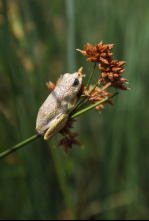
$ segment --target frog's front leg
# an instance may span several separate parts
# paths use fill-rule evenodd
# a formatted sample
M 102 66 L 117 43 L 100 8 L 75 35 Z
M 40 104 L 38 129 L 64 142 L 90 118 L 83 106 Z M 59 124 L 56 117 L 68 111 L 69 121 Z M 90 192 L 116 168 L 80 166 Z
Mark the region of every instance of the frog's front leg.
M 69 112 L 70 113 L 74 107 L 78 99 L 77 98 L 76 96 L 69 104 L 68 106 Z
M 49 128 L 46 132 L 44 136 L 44 139 L 47 140 L 51 138 L 51 137 L 55 135 L 60 131 L 61 131 L 67 122 L 69 114 L 67 112 L 66 114 L 62 114 L 52 123 L 54 124 L 51 124 Z

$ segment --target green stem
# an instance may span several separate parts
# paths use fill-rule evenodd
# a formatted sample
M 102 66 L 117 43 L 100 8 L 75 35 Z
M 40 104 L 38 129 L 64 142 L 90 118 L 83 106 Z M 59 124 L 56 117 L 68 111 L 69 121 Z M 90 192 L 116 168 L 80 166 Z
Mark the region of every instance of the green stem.
M 4 158 L 5 157 L 11 153 L 26 145 L 27 144 L 28 144 L 40 137 L 40 135 L 36 135 L 38 134 L 34 135 L 31 137 L 27 139 L 22 142 L 21 142 L 18 144 L 5 151 L 0 154 L 0 159 Z
M 88 107 L 84 109 L 83 109 L 76 113 L 70 116 L 70 120 L 71 119 L 75 118 L 81 115 L 87 111 L 88 111 L 103 103 L 108 100 L 112 98 L 118 94 L 120 93 L 118 92 L 115 93 L 109 97 L 107 97 L 104 99 L 92 105 L 91 105 Z
M 86 86 L 84 90 L 85 92 L 87 90 L 90 83 L 93 75 L 96 67 L 96 63 L 95 62 L 94 67 L 88 81 Z
M 89 95 L 93 92 L 98 85 L 100 83 L 97 82 L 89 93 Z
M 109 99 L 109 97 L 108 97 L 104 99 L 92 105 L 91 105 L 88 107 L 70 116 L 71 119 L 75 118 L 81 115 L 87 111 L 88 111 L 94 108 L 100 104 L 103 103 Z
M 0 159 L 1 159 L 7 156 L 11 153 L 19 149 L 27 144 L 28 144 L 42 136 L 39 135 L 37 134 L 35 135 L 34 135 L 31 137 L 23 141 L 7 150 L 1 153 L 0 154 Z M 94 104 L 89 106 L 89 107 L 83 109 L 71 115 L 70 114 L 70 119 L 76 118 L 77 117 L 81 115 L 87 111 L 88 111 L 94 108 L 100 104 L 104 103 L 104 102 L 118 94 L 119 93 L 114 93 L 116 94 L 111 95 L 113 96 L 107 97 L 104 99 Z

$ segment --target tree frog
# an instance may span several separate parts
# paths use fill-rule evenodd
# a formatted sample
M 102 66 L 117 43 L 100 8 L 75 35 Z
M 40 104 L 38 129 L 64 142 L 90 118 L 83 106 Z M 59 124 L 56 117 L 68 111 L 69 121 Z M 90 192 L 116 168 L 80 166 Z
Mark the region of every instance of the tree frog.
M 81 87 L 82 83 L 82 79 L 84 76 L 82 73 L 76 72 L 72 74 L 68 73 L 64 74 L 61 81 L 50 94 L 40 108 L 38 112 L 36 123 L 36 130 L 38 134 L 43 135 L 44 135 L 44 139 L 47 140 L 49 139 L 60 131 L 64 127 L 67 122 L 69 115 L 77 101 L 77 95 Z

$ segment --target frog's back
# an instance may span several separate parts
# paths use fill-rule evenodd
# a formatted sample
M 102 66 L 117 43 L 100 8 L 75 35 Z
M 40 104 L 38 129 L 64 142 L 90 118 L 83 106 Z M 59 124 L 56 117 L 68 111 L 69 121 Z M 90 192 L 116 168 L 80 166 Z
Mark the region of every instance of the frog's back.
M 58 85 L 50 94 L 40 108 L 38 112 L 36 123 L 36 131 L 40 134 L 44 134 L 46 125 L 57 116 L 60 114 L 61 114 L 62 110 L 61 106 L 61 102 L 63 98 L 63 94 L 64 92 L 62 87 L 60 86 L 62 85 Z
M 36 123 L 36 130 L 39 134 L 43 134 L 45 130 L 44 128 L 48 123 L 51 120 L 55 117 L 55 113 L 57 113 L 59 106 L 57 102 L 57 100 L 54 96 L 53 91 L 47 98 L 40 108 L 38 112 Z

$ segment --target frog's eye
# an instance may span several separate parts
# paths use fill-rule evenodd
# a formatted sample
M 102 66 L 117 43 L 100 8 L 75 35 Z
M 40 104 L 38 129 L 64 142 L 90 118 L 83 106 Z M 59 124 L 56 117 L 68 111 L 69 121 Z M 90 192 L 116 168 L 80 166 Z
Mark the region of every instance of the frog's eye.
M 79 80 L 76 78 L 73 83 L 73 86 L 77 86 L 79 84 Z

